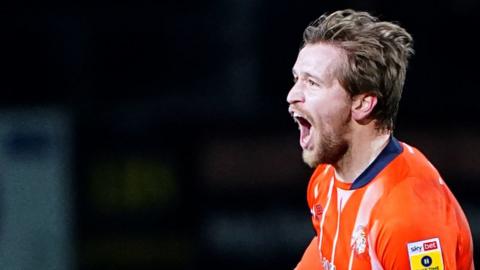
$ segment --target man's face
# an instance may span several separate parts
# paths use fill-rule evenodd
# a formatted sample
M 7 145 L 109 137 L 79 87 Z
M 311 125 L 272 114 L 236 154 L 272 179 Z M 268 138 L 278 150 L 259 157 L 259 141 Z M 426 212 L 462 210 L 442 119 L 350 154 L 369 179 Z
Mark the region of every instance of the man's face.
M 321 163 L 335 163 L 344 155 L 348 148 L 349 123 L 351 118 L 351 98 L 335 76 L 336 69 L 345 58 L 339 49 L 325 43 L 319 43 L 311 45 L 307 45 L 300 51 L 293 69 L 294 85 L 288 94 L 289 111 L 299 126 L 300 134 L 300 144 L 303 150 L 303 159 L 310 167 L 315 167 Z

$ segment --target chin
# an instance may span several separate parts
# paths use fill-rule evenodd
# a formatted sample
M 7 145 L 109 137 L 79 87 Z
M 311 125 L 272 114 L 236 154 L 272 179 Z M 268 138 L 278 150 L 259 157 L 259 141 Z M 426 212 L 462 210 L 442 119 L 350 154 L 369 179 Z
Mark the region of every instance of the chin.
M 302 154 L 303 160 L 308 166 L 312 168 L 316 168 L 321 162 L 319 158 L 319 154 L 315 152 L 317 151 L 311 150 L 303 150 Z

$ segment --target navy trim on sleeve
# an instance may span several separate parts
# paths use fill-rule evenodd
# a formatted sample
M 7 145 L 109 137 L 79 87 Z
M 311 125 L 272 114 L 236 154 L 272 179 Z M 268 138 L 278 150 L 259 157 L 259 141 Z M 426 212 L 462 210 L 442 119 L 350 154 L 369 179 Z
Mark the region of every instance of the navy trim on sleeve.
M 391 136 L 388 144 L 387 145 L 378 156 L 355 180 L 351 186 L 351 190 L 360 188 L 366 185 L 377 176 L 380 171 L 384 169 L 387 165 L 403 151 L 403 147 L 402 146 L 397 139 Z

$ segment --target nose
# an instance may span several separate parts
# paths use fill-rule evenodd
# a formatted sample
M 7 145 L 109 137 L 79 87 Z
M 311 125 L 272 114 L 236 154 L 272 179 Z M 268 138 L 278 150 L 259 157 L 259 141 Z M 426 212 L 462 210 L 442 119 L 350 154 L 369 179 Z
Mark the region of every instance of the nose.
M 298 81 L 290 90 L 287 96 L 287 101 L 289 104 L 293 104 L 299 102 L 304 102 L 305 100 L 305 98 L 303 92 L 298 85 Z

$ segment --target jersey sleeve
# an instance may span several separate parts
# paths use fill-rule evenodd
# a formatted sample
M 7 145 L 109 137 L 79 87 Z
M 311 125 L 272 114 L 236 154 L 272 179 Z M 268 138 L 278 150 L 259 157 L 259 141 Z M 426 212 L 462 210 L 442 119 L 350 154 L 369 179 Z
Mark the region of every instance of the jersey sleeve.
M 384 269 L 401 270 L 411 269 L 410 260 L 410 256 L 408 248 L 408 245 L 415 243 L 418 241 L 432 239 L 438 237 L 438 235 L 419 230 L 415 225 L 419 226 L 419 224 L 415 224 L 411 222 L 406 222 L 398 220 L 396 221 L 392 220 L 384 226 L 378 236 L 378 240 L 376 246 L 376 252 L 380 263 Z
M 318 269 L 322 269 L 321 267 L 321 263 L 319 255 L 318 246 L 318 241 L 316 235 L 312 240 L 307 248 L 304 253 L 301 260 L 296 267 L 295 270 L 303 270 Z
M 395 270 L 435 268 L 452 270 L 459 269 L 473 269 L 471 239 L 467 221 L 458 219 L 459 206 L 456 201 L 448 200 L 446 196 L 436 196 L 436 190 L 430 189 L 414 189 L 412 190 L 402 190 L 389 195 L 389 199 L 382 208 L 383 214 L 378 215 L 380 224 L 375 245 L 376 253 L 379 261 L 383 268 Z M 459 253 L 459 249 L 463 249 L 463 254 Z M 461 241 L 461 237 L 468 238 Z
M 318 241 L 317 236 L 314 236 L 310 243 L 306 249 L 300 261 L 295 268 L 295 270 L 321 269 L 320 257 L 318 249 Z M 316 176 L 323 170 L 323 165 L 320 165 L 315 171 L 309 181 L 307 188 L 307 203 L 310 210 L 313 206 L 314 201 L 313 186 L 316 180 Z

